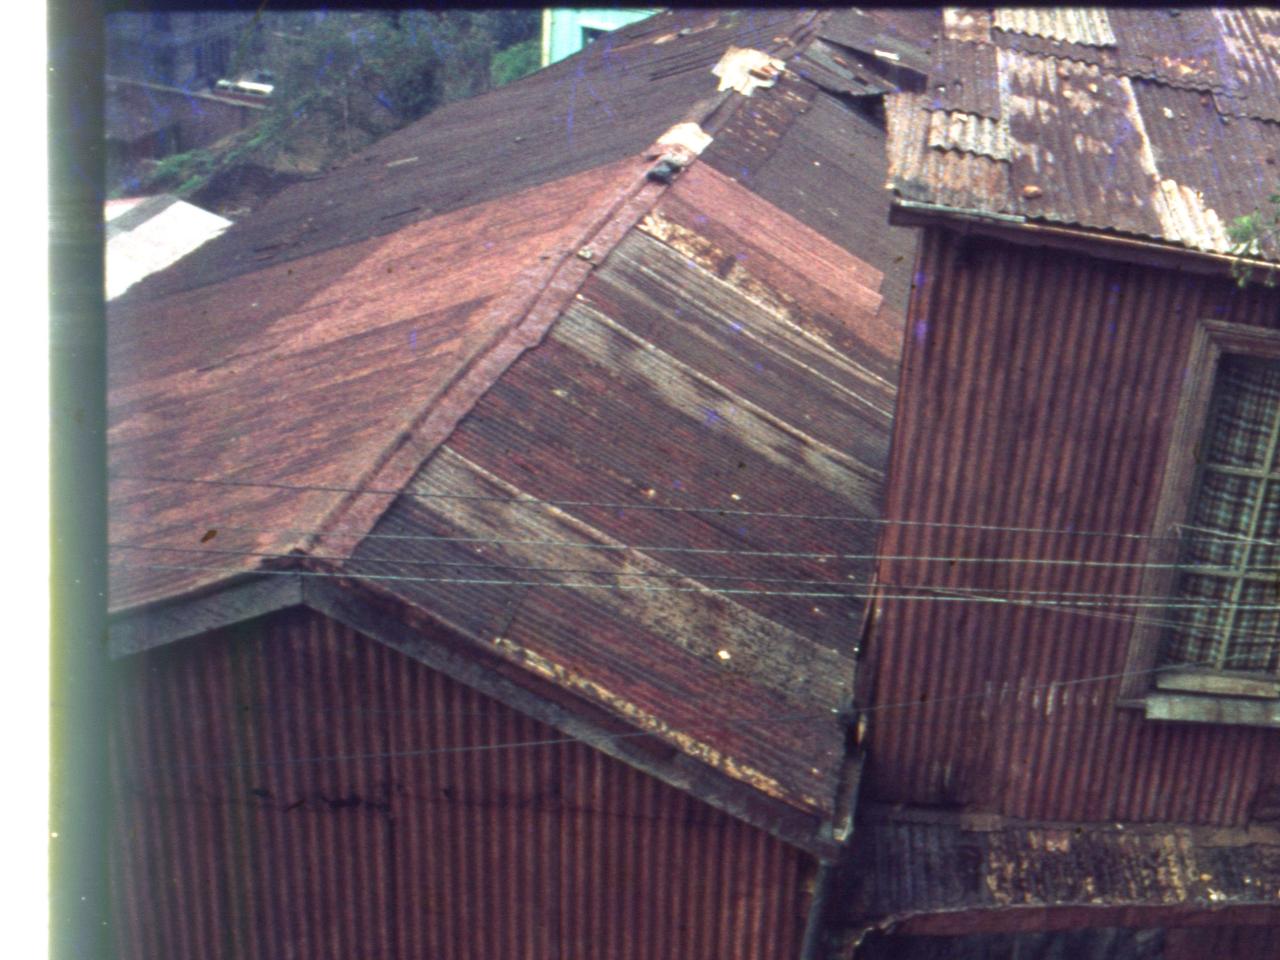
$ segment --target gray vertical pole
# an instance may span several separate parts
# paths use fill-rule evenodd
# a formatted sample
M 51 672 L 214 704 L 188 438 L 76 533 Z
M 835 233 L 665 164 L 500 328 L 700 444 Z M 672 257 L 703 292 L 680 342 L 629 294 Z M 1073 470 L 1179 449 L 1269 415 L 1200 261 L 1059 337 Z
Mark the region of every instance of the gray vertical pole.
M 48 141 L 50 259 L 49 294 L 51 475 L 50 820 L 50 955 L 55 958 L 99 958 L 112 956 L 106 858 L 109 791 L 107 774 L 105 616 L 105 353 L 102 251 L 102 9 L 98 0 L 49 0 Z

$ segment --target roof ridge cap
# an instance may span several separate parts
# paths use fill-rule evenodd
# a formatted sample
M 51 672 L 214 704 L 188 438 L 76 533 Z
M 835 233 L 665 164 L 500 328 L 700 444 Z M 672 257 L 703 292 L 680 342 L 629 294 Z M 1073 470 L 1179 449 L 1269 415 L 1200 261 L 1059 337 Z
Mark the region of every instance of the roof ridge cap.
M 409 425 L 390 441 L 353 485 L 355 492 L 345 494 L 317 526 L 317 531 L 298 540 L 297 547 L 308 554 L 323 543 L 327 551 L 350 554 L 391 504 L 376 505 L 377 498 L 361 497 L 365 488 L 402 490 L 419 468 L 433 454 L 488 391 L 526 351 L 538 345 L 592 271 L 594 263 L 608 254 L 666 191 L 666 185 L 648 179 L 647 150 L 635 159 L 638 169 L 604 205 L 600 213 L 558 251 L 550 264 L 533 263 L 514 284 L 511 292 L 498 297 L 488 310 L 511 317 L 485 345 L 478 349 L 448 383 L 424 403 Z

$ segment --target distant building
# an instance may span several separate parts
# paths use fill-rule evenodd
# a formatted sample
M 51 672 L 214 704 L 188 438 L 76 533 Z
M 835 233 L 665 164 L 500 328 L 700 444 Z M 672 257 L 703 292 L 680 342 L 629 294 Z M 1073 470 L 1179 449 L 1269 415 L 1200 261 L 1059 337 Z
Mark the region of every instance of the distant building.
M 603 34 L 646 18 L 659 11 L 655 8 L 629 8 L 605 7 L 601 8 L 564 8 L 544 9 L 542 17 L 542 42 L 541 63 L 543 67 L 572 55 Z
M 106 71 L 115 76 L 190 89 L 207 88 L 227 71 L 237 45 L 256 28 L 253 15 L 245 13 L 173 12 L 117 13 L 106 17 Z
M 110 190 L 126 183 L 124 190 L 133 192 L 127 184 L 141 175 L 145 162 L 207 145 L 250 125 L 262 116 L 265 106 L 221 95 L 108 75 L 104 83 L 104 130 L 107 184 Z

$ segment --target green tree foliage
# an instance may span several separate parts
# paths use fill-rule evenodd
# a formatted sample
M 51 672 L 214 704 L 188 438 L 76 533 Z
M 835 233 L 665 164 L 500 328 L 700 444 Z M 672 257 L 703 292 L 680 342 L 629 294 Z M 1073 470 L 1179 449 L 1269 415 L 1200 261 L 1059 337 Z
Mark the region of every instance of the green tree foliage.
M 1241 288 L 1248 283 L 1253 273 L 1253 266 L 1249 261 L 1270 255 L 1274 257 L 1280 244 L 1280 193 L 1274 193 L 1267 199 L 1271 207 L 1269 214 L 1257 209 L 1251 214 L 1236 218 L 1227 228 L 1231 254 L 1236 258 L 1232 265 L 1232 272 Z M 1273 264 L 1268 267 L 1263 281 L 1266 286 L 1275 286 L 1277 267 Z
M 154 169 L 144 187 L 188 194 L 238 164 L 250 163 L 282 171 L 312 171 L 337 163 L 389 132 L 417 120 L 441 104 L 473 96 L 537 69 L 538 11 L 416 10 L 392 12 L 351 11 L 263 14 L 237 43 L 230 71 L 232 78 L 265 68 L 273 73 L 275 87 L 270 108 L 261 122 L 210 148 L 168 158 Z
M 541 52 L 540 39 L 530 39 L 497 52 L 493 58 L 491 68 L 491 82 L 494 87 L 499 87 L 535 71 L 539 68 Z

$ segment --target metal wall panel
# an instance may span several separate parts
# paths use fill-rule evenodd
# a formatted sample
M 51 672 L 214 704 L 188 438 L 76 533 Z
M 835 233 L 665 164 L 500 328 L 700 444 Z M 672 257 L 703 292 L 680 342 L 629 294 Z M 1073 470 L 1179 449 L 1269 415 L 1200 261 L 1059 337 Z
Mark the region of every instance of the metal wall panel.
M 885 590 L 924 583 L 939 589 L 933 600 L 885 600 L 877 628 L 869 761 L 864 788 L 876 799 L 964 806 L 1020 817 L 1069 820 L 1147 820 L 1238 825 L 1247 820 L 1249 804 L 1280 767 L 1280 732 L 1258 728 L 1156 723 L 1114 705 L 1136 614 L 1159 618 L 1160 610 L 1121 612 L 1120 617 L 956 598 L 956 590 L 1005 599 L 1022 591 L 1071 591 L 1108 596 L 1139 594 L 1161 473 L 1196 318 L 1276 326 L 1276 295 L 1255 285 L 1240 291 L 1233 283 L 980 239 L 967 241 L 933 229 L 925 233 L 897 415 L 880 574 Z
M 564 739 L 562 735 L 423 666 L 312 613 L 294 611 L 121 661 L 113 736 L 113 790 L 119 819 L 112 867 L 117 903 L 119 953 L 123 958 L 332 958 L 795 957 L 802 933 L 813 862 L 792 848 L 575 741 L 495 750 L 495 744 Z

